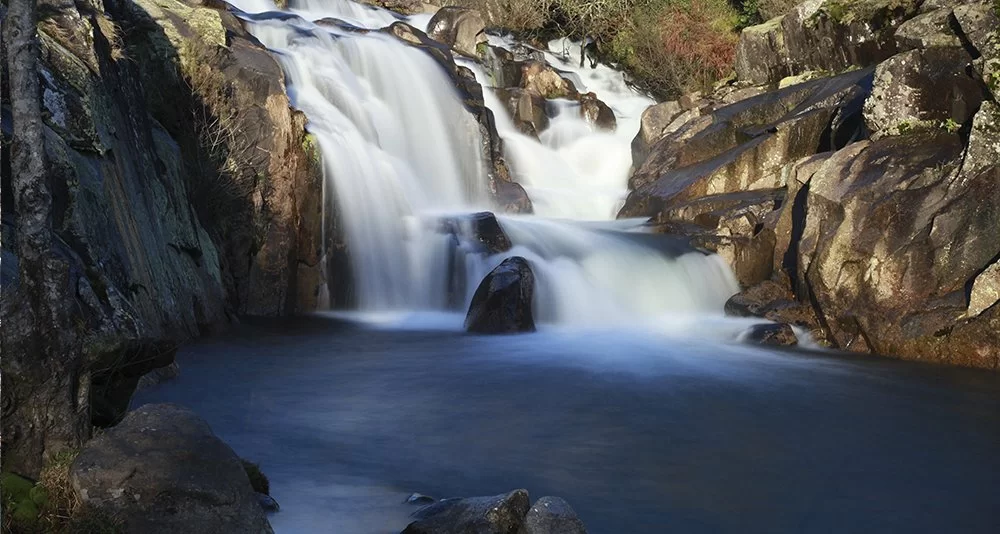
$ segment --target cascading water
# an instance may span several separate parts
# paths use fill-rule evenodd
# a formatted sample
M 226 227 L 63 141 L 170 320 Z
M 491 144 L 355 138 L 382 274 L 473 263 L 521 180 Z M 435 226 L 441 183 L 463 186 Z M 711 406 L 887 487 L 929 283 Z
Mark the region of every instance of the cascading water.
M 478 125 L 463 106 L 444 71 L 425 53 L 380 32 L 355 32 L 311 21 L 334 17 L 361 28 L 382 28 L 398 19 L 389 12 L 343 0 L 292 2 L 291 16 L 280 13 L 266 0 L 247 0 L 235 6 L 252 16 L 251 31 L 281 59 L 293 103 L 309 117 L 309 128 L 321 148 L 326 176 L 335 190 L 350 249 L 359 308 L 370 311 L 447 309 L 453 274 L 459 268 L 467 305 L 479 281 L 507 256 L 520 255 L 529 260 L 536 275 L 535 317 L 542 323 L 583 324 L 629 323 L 675 313 L 718 312 L 726 298 L 738 289 L 731 273 L 718 257 L 659 250 L 637 234 L 635 221 L 612 221 L 624 196 L 631 159 L 629 144 L 638 128 L 639 115 L 652 101 L 626 88 L 620 74 L 603 67 L 570 74 L 581 91 L 595 90 L 612 106 L 620 123 L 617 133 L 598 131 L 582 120 L 571 101 L 553 101 L 558 112 L 538 141 L 517 132 L 499 101 L 487 88 L 484 100 L 494 113 L 514 175 L 530 194 L 537 216 L 498 216 L 514 247 L 510 251 L 489 257 L 474 251 L 468 236 L 443 233 L 438 222 L 444 216 L 489 209 Z M 571 71 L 573 65 L 550 53 L 547 60 Z M 487 78 L 477 64 L 463 60 L 483 83 Z

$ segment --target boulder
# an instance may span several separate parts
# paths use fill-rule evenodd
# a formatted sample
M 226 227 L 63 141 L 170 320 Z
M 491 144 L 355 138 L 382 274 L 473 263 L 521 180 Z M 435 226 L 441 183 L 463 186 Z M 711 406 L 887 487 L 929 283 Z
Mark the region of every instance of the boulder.
M 546 101 L 542 96 L 535 92 L 520 88 L 513 87 L 495 89 L 498 98 L 505 107 L 518 130 L 528 135 L 536 136 L 549 126 L 549 118 L 546 113 Z
M 982 105 L 974 117 L 962 169 L 963 173 L 968 176 L 974 176 L 997 163 L 997 156 L 1000 152 L 1000 107 L 995 102 L 987 100 Z
M 83 503 L 120 519 L 128 532 L 159 533 L 192 532 L 241 533 L 268 533 L 272 531 L 239 458 L 229 447 L 214 435 L 206 422 L 187 409 L 171 404 L 145 405 L 128 414 L 120 424 L 95 438 L 84 447 L 71 466 L 70 478 L 74 491 Z
M 684 124 L 677 124 L 671 131 L 669 127 L 674 124 L 674 120 L 684 112 L 678 101 L 669 101 L 652 105 L 643 111 L 640 122 L 640 127 L 631 145 L 633 162 L 637 164 L 642 162 L 646 157 L 654 144 L 665 136 L 675 131 Z
M 824 338 L 824 334 L 818 323 L 816 316 L 809 304 L 798 302 L 786 285 L 770 280 L 765 280 L 744 290 L 729 298 L 725 305 L 725 311 L 727 315 L 738 317 L 759 317 L 778 323 L 783 323 L 800 327 L 810 331 L 814 340 L 822 342 Z
M 864 116 L 874 138 L 889 135 L 897 135 L 919 128 L 949 128 L 956 130 L 970 119 L 979 107 L 984 98 L 981 82 L 965 73 L 972 59 L 962 47 L 943 48 L 939 47 L 900 53 L 876 67 L 873 91 L 864 106 Z
M 784 43 L 784 35 L 782 26 L 783 16 L 766 21 L 762 24 L 748 27 L 741 32 L 736 51 L 735 68 L 739 79 L 756 84 L 766 84 L 780 80 L 792 74 L 788 53 Z
M 616 118 L 613 110 L 602 101 L 598 99 L 595 93 L 589 92 L 590 93 L 581 94 L 579 98 L 581 117 L 590 124 L 602 130 L 613 131 L 616 127 Z
M 465 321 L 465 327 L 469 332 L 490 334 L 530 332 L 535 330 L 532 309 L 534 286 L 534 275 L 527 261 L 523 257 L 515 256 L 506 259 L 486 276 L 478 287 L 472 299 Z
M 544 62 L 545 58 L 542 52 L 523 44 L 518 43 L 509 49 L 495 46 L 488 46 L 484 60 L 484 65 L 490 77 L 493 87 L 500 88 L 516 87 L 519 83 L 522 63 L 530 60 Z
M 489 212 L 481 212 L 463 216 L 450 218 L 443 221 L 443 228 L 445 232 L 453 234 L 461 240 L 476 242 L 481 248 L 481 252 L 488 254 L 496 254 L 508 251 L 512 246 L 511 241 L 505 233 L 493 213 Z
M 778 210 L 784 201 L 785 190 L 778 188 L 712 195 L 677 204 L 661 212 L 656 219 L 668 233 L 687 235 L 691 246 L 718 254 L 729 265 L 741 286 L 746 287 L 771 277 L 773 270 L 773 252 L 775 240 L 772 230 L 779 214 Z
M 524 524 L 517 534 L 586 534 L 587 530 L 570 505 L 564 500 L 558 497 L 545 496 L 539 499 L 532 505 L 524 520 Z
M 797 298 L 812 301 L 820 322 L 836 347 L 964 365 L 995 368 L 1000 364 L 1000 351 L 988 329 L 996 325 L 995 306 L 973 318 L 966 317 L 970 303 L 966 292 L 1000 255 L 1000 242 L 993 238 L 1000 219 L 1000 194 L 995 185 L 1000 176 L 1000 167 L 992 166 L 972 176 L 960 172 L 963 149 L 959 136 L 938 130 L 859 143 L 835 154 L 822 163 L 795 198 L 783 208 L 793 211 L 795 263 L 782 266 L 793 280 Z
M 461 54 L 471 57 L 479 57 L 479 46 L 487 42 L 484 19 L 479 11 L 472 9 L 454 6 L 447 6 L 438 10 L 430 20 L 427 27 L 427 34 L 435 40 L 445 44 Z
M 959 26 L 953 14 L 953 10 L 949 8 L 935 10 L 921 14 L 901 24 L 894 35 L 899 51 L 937 47 L 951 48 L 962 47 L 962 41 L 953 29 Z
M 904 22 L 917 15 L 922 0 L 874 0 L 854 1 L 832 0 L 807 0 L 782 16 L 743 30 L 737 47 L 736 70 L 739 79 L 759 85 L 774 83 L 788 76 L 797 75 L 810 71 L 843 72 L 852 68 L 872 66 L 897 53 L 895 33 Z
M 421 0 L 360 0 L 360 3 L 379 7 L 405 15 L 412 15 L 433 12 L 437 7 Z
M 658 141 L 630 179 L 631 191 L 618 217 L 654 216 L 674 204 L 707 195 L 754 189 L 778 188 L 785 185 L 782 170 L 786 164 L 821 151 L 839 148 L 865 134 L 860 112 L 872 70 L 859 70 L 835 77 L 812 81 L 754 97 L 723 107 L 690 121 L 682 128 Z
M 798 344 L 797 338 L 792 328 L 788 324 L 765 324 L 755 325 L 749 329 L 741 336 L 744 341 L 762 345 L 785 346 L 794 346 Z
M 520 64 L 521 68 L 520 77 L 518 81 L 518 86 L 538 94 L 547 99 L 562 98 L 576 96 L 577 92 L 572 82 L 562 76 L 554 69 L 543 61 L 529 60 Z
M 420 509 L 414 515 L 416 519 L 403 530 L 403 534 L 431 534 L 462 533 L 491 534 L 517 534 L 524 522 L 525 516 L 529 510 L 529 499 L 527 490 L 519 489 L 505 494 L 488 497 L 482 497 L 446 499 Z
M 968 317 L 977 317 L 1000 300 L 1000 263 L 993 263 L 982 272 L 976 276 L 970 292 L 969 303 L 966 315 Z

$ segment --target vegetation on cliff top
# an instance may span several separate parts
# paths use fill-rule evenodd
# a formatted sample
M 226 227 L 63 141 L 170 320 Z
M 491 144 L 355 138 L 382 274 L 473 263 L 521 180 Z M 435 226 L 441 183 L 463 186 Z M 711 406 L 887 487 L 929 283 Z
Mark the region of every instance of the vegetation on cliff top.
M 706 89 L 731 72 L 739 30 L 785 12 L 795 5 L 795 0 L 459 0 L 452 0 L 458 4 L 478 9 L 487 15 L 489 24 L 518 33 L 543 38 L 565 35 L 575 39 L 589 39 L 596 43 L 596 55 L 627 70 L 637 84 L 660 98 L 676 98 L 686 92 Z

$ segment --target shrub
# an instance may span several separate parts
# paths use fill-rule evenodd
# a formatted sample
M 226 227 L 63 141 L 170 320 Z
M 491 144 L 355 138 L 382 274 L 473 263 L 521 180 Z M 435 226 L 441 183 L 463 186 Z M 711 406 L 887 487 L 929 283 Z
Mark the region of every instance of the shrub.
M 802 0 L 757 0 L 759 12 L 763 21 L 769 20 L 775 17 L 786 14 L 799 4 Z
M 251 485 L 255 492 L 269 495 L 269 480 L 260 469 L 259 464 L 251 462 L 247 460 L 242 460 L 243 467 L 246 472 L 251 484 Z
M 727 75 L 732 68 L 738 36 L 735 30 L 740 22 L 737 13 L 722 0 L 659 0 L 646 4 L 635 11 L 625 26 L 612 39 L 608 55 L 634 76 L 637 82 L 659 98 L 675 99 L 685 92 L 707 89 L 717 80 Z

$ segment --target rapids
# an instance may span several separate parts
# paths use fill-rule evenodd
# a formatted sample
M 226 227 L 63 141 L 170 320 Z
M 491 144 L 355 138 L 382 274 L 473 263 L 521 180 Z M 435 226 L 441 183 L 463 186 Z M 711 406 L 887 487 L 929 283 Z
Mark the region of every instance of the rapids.
M 494 114 L 514 176 L 526 188 L 537 215 L 497 215 L 514 248 L 494 257 L 468 253 L 469 243 L 443 233 L 434 221 L 446 216 L 492 209 L 485 187 L 488 179 L 477 149 L 482 140 L 476 123 L 461 103 L 444 71 L 422 52 L 382 33 L 350 31 L 312 22 L 332 17 L 361 28 L 379 29 L 397 20 L 390 12 L 349 2 L 294 1 L 286 14 L 259 0 L 244 0 L 234 4 L 251 19 L 250 30 L 280 59 L 293 104 L 304 112 L 321 149 L 326 179 L 336 195 L 348 242 L 359 310 L 366 312 L 464 311 L 482 277 L 509 255 L 524 255 L 537 275 L 535 314 L 541 323 L 585 325 L 644 322 L 695 313 L 719 315 L 726 299 L 738 290 L 734 277 L 721 259 L 680 247 L 668 252 L 633 236 L 643 230 L 637 221 L 613 221 L 624 197 L 631 160 L 630 147 L 642 110 L 653 102 L 627 86 L 621 74 L 607 67 L 578 69 L 561 52 L 578 53 L 578 45 L 554 40 L 546 58 L 568 73 L 581 91 L 594 91 L 614 110 L 620 126 L 613 133 L 596 130 L 579 117 L 571 101 L 552 101 L 557 113 L 538 141 L 518 133 L 491 90 L 484 90 L 484 100 Z M 456 265 L 466 283 L 464 304 L 457 310 L 448 304 L 451 267 Z M 478 64 L 462 60 L 485 83 L 486 77 Z M 493 36 L 496 45 L 509 46 L 511 41 Z M 411 22 L 426 27 L 426 15 Z

